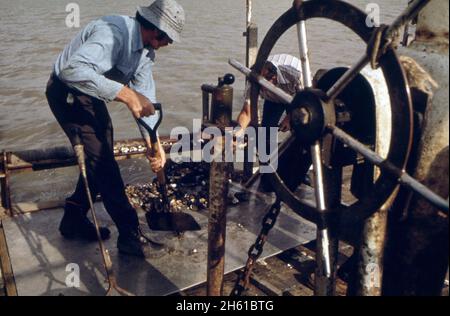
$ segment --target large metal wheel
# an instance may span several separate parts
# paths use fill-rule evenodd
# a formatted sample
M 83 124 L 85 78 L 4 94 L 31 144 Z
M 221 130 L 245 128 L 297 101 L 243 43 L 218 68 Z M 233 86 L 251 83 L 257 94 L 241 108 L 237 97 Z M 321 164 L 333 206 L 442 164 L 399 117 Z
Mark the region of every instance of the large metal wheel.
M 399 184 L 398 178 L 389 173 L 382 170 L 380 174 L 374 181 L 371 190 L 349 205 L 344 205 L 338 202 L 326 205 L 320 205 L 320 197 L 324 198 L 328 194 L 325 183 L 320 183 L 327 180 L 323 176 L 324 168 L 322 156 L 324 150 L 329 150 L 330 138 L 332 143 L 336 141 L 326 129 L 326 125 L 336 123 L 335 101 L 340 99 L 345 89 L 335 96 L 329 97 L 329 82 L 327 86 L 307 88 L 296 96 L 291 104 L 291 112 L 295 113 L 306 104 L 313 116 L 309 124 L 300 126 L 297 122 L 292 122 L 296 136 L 304 146 L 311 146 L 312 159 L 314 163 L 316 205 L 311 205 L 297 198 L 283 183 L 277 173 L 270 174 L 271 181 L 278 197 L 300 215 L 318 224 L 322 222 L 324 216 L 331 218 L 337 214 L 344 222 L 359 222 L 367 218 L 381 207 L 395 191 Z M 252 69 L 256 73 L 260 73 L 264 64 L 278 40 L 291 28 L 314 18 L 322 18 L 329 19 L 342 24 L 358 35 L 367 45 L 375 29 L 366 25 L 366 14 L 348 3 L 335 0 L 310 0 L 295 5 L 280 17 L 269 30 L 262 43 L 255 64 Z M 382 70 L 388 89 L 391 106 L 392 130 L 389 149 L 385 159 L 401 170 L 404 170 L 410 150 L 412 139 L 412 110 L 410 92 L 405 75 L 395 51 L 390 48 L 379 60 L 379 65 Z M 251 101 L 252 113 L 257 113 L 256 109 L 261 85 L 252 82 L 251 95 Z M 351 134 L 351 121 L 342 129 Z M 351 135 L 356 139 L 364 142 L 365 135 Z M 367 107 L 367 111 L 372 111 L 368 104 L 359 104 L 362 108 Z M 330 155 L 339 154 L 335 151 L 330 151 Z M 341 184 L 339 178 L 334 184 Z M 335 196 L 340 197 L 338 192 Z
M 413 118 L 410 93 L 405 74 L 395 51 L 395 40 L 403 25 L 413 19 L 430 0 L 414 0 L 391 25 L 373 28 L 366 25 L 367 17 L 362 11 L 344 2 L 336 0 L 295 0 L 293 7 L 280 17 L 272 26 L 261 45 L 253 70 L 247 68 L 235 60 L 230 59 L 229 63 L 248 77 L 252 83 L 251 90 L 251 113 L 254 126 L 257 115 L 257 104 L 261 86 L 278 96 L 288 107 L 293 134 L 280 148 L 290 146 L 309 147 L 314 174 L 314 192 L 316 204 L 298 199 L 286 186 L 275 170 L 269 176 L 277 196 L 277 203 L 281 200 L 301 216 L 317 224 L 315 290 L 316 295 L 334 295 L 336 266 L 338 251 L 339 228 L 338 222 L 349 224 L 359 224 L 377 211 L 387 211 L 392 205 L 400 184 L 412 190 L 439 209 L 448 212 L 449 206 L 447 201 L 407 174 L 405 169 L 411 147 Z M 306 22 L 314 18 L 324 18 L 340 23 L 354 32 L 367 44 L 367 52 L 350 68 L 335 68 L 327 72 L 313 83 L 310 67 L 306 34 Z M 262 77 L 262 68 L 277 41 L 293 26 L 297 26 L 300 57 L 305 88 L 292 97 Z M 356 200 L 343 204 L 342 199 L 342 183 L 343 167 L 357 162 L 363 162 L 363 183 L 366 188 L 355 193 Z M 369 91 L 371 84 L 364 79 L 368 63 L 379 72 L 375 75 L 382 78 L 385 100 L 380 102 L 377 88 L 371 90 L 373 98 L 361 98 L 361 92 Z M 385 123 L 387 117 L 378 113 L 389 101 L 389 128 L 385 129 L 379 123 Z M 306 164 L 299 160 L 297 164 Z

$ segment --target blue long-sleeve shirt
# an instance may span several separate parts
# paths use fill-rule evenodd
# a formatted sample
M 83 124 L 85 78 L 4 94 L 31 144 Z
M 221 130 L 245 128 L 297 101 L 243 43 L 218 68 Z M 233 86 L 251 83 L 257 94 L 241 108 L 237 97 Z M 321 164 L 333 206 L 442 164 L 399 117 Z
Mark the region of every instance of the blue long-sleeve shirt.
M 155 53 L 152 49 L 144 48 L 139 24 L 135 18 L 126 16 L 105 16 L 90 23 L 77 34 L 58 57 L 54 66 L 54 72 L 56 76 L 70 87 L 91 96 L 107 102 L 114 100 L 121 89 L 126 85 L 147 97 L 152 102 L 156 102 L 155 84 L 152 73 L 152 67 L 154 63 Z M 153 126 L 157 119 L 157 115 L 144 118 L 148 125 Z M 138 124 L 143 137 L 148 137 L 148 133 Z

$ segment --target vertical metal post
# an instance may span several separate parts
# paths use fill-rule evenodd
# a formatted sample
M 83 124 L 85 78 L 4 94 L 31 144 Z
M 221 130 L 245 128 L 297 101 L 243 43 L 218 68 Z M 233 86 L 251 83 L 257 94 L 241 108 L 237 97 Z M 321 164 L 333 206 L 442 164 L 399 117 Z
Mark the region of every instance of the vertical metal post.
M 317 296 L 334 296 L 336 287 L 336 267 L 338 251 L 338 242 L 336 229 L 336 223 L 329 221 L 325 213 L 330 207 L 334 206 L 340 202 L 340 193 L 342 174 L 339 168 L 334 169 L 330 166 L 324 166 L 322 161 L 321 148 L 320 144 L 316 144 L 311 147 L 312 158 L 314 171 L 314 187 L 316 194 L 316 201 L 317 209 L 323 213 L 323 218 L 317 227 L 316 252 L 316 261 L 317 267 L 315 273 L 315 285 L 314 294 Z M 325 145 L 323 150 L 329 153 L 331 149 L 330 146 Z
M 302 20 L 297 25 L 298 42 L 299 44 L 300 58 L 302 65 L 302 73 L 303 85 L 306 87 L 312 87 L 312 75 L 310 67 L 308 47 L 307 42 L 306 21 Z
M 318 268 L 316 272 L 315 285 L 315 295 L 326 296 L 336 296 L 336 267 L 338 259 L 338 248 L 339 244 L 338 235 L 338 227 L 339 219 L 335 216 L 332 222 L 327 218 L 323 218 L 323 224 L 327 229 L 326 237 L 328 240 L 328 257 L 330 268 L 330 274 L 327 276 L 322 272 L 326 262 L 324 262 L 324 256 L 316 256 L 317 264 Z M 326 205 L 330 208 L 334 208 L 341 204 L 342 167 L 337 164 L 334 161 L 324 162 L 323 173 L 323 187 L 326 194 Z M 331 156 L 332 152 L 331 146 L 333 139 L 331 136 L 326 136 L 323 142 L 322 149 L 324 152 L 324 156 L 323 160 L 327 161 L 326 155 Z M 317 247 L 318 252 L 322 250 Z
M 256 24 L 252 23 L 252 0 L 246 0 L 246 32 L 243 33 L 246 38 L 246 67 L 250 68 L 254 64 L 256 60 L 258 49 L 258 29 Z M 249 161 L 248 157 L 249 151 L 248 145 L 244 149 L 244 168 L 243 172 L 244 180 L 248 180 L 253 174 L 253 162 Z M 258 125 L 258 121 L 257 114 L 255 118 L 252 112 L 251 119 L 252 119 L 251 126 L 256 128 Z M 248 85 L 248 78 L 246 81 Z
M 207 284 L 207 296 L 219 296 L 223 295 L 223 282 L 225 262 L 226 222 L 227 201 L 229 186 L 230 173 L 233 167 L 232 162 L 225 162 L 225 136 L 217 140 L 214 148 L 214 158 L 210 166 L 209 209 L 208 236 Z M 228 85 L 216 88 L 213 94 L 212 109 L 214 123 L 222 129 L 231 125 L 231 115 L 233 88 Z M 230 111 L 226 110 L 229 106 Z
M 246 67 L 250 68 L 254 64 L 256 60 L 258 46 L 257 48 L 257 26 L 252 23 L 252 0 L 246 0 L 246 30 L 244 34 L 246 38 Z
M 348 294 L 358 296 L 382 296 L 383 263 L 386 237 L 388 212 L 397 196 L 398 190 L 396 190 L 381 208 L 368 219 L 364 224 L 362 236 L 362 241 L 358 253 L 358 260 L 356 268 L 356 278 L 353 285 L 354 286 Z
M 216 159 L 211 163 L 210 170 L 210 194 L 209 201 L 210 205 L 209 210 L 208 236 L 207 291 L 208 296 L 223 296 L 223 283 L 225 259 L 226 223 L 227 198 L 229 186 L 229 163 L 221 162 L 224 158 L 223 143 L 214 149 L 219 152 L 215 153 Z
M 8 156 L 6 152 L 2 152 L 0 159 L 1 159 L 0 166 L 0 177 L 1 199 L 1 205 L 6 211 L 10 216 L 11 214 L 11 205 L 10 186 L 9 181 L 8 160 Z
M 388 212 L 392 206 L 398 193 L 398 187 L 391 195 L 387 201 L 370 217 L 364 223 L 362 233 L 361 242 L 359 246 L 354 248 L 357 256 L 357 260 L 355 276 L 348 288 L 348 295 L 363 296 L 382 296 L 382 286 L 385 246 L 387 234 Z M 376 118 L 377 122 L 376 151 L 383 156 L 386 156 L 390 143 L 389 139 L 394 135 L 386 135 L 386 130 L 380 127 L 386 124 L 386 119 L 385 114 L 377 108 Z M 380 173 L 376 168 L 372 174 L 367 174 L 367 179 L 369 187 L 373 182 L 373 176 L 378 177 Z
M 246 66 L 250 68 L 255 63 L 257 55 L 258 45 L 257 43 L 258 39 L 257 37 L 258 33 L 258 29 L 256 25 L 252 23 L 248 26 L 246 33 L 246 62 Z

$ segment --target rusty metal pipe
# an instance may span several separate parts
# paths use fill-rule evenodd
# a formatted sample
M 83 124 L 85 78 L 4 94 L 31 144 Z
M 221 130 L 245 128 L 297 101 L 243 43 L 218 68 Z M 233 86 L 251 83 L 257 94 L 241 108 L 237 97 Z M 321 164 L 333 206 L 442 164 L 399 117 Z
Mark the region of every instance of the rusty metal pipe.
M 207 296 L 221 296 L 223 293 L 223 283 L 225 260 L 226 223 L 227 198 L 229 187 L 229 176 L 230 168 L 229 163 L 217 161 L 212 161 L 210 168 L 210 185 L 209 190 L 210 194 L 209 199 L 210 206 L 209 211 L 208 234 L 208 250 L 207 273 Z M 223 157 L 223 147 L 221 146 L 219 156 L 221 160 Z
M 227 199 L 229 190 L 229 180 L 233 165 L 231 162 L 225 162 L 225 137 L 221 136 L 216 142 L 214 148 L 213 159 L 210 166 L 209 206 L 208 237 L 207 280 L 207 296 L 219 296 L 223 295 L 223 284 L 225 260 L 226 222 Z M 217 87 L 213 87 L 206 85 L 202 85 L 202 90 L 212 94 L 211 109 L 211 120 L 215 125 L 223 130 L 227 127 L 231 125 L 231 121 L 233 97 L 233 89 L 230 85 L 234 82 L 234 76 L 226 74 L 223 78 L 219 78 L 219 83 Z
M 375 213 L 364 223 L 363 234 L 363 239 L 359 248 L 358 259 L 356 270 L 356 278 L 352 295 L 361 296 L 382 296 L 383 263 L 387 230 L 387 220 L 388 212 L 397 196 L 398 190 L 397 188 L 379 210 Z
M 52 148 L 5 152 L 10 157 L 7 161 L 7 169 L 11 172 L 52 169 L 56 168 L 76 165 L 76 158 L 72 148 L 69 146 L 61 146 Z M 146 152 L 144 139 L 131 139 L 130 140 L 116 141 L 113 146 L 118 149 L 114 154 L 117 160 L 126 159 L 135 157 L 144 156 Z M 163 136 L 161 138 L 161 142 L 166 152 L 170 150 L 170 146 L 178 140 Z M 134 148 L 138 149 L 141 145 L 141 150 L 132 151 Z

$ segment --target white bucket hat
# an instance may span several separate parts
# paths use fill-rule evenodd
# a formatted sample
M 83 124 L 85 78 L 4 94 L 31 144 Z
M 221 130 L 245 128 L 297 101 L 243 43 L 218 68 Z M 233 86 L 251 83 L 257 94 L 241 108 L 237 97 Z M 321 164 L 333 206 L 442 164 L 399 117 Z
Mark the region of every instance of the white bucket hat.
M 138 13 L 144 18 L 153 24 L 159 29 L 167 34 L 173 41 L 177 42 L 181 42 L 180 35 L 182 30 L 185 22 L 185 16 L 184 9 L 176 1 L 172 0 L 155 0 L 151 5 L 147 7 L 139 6 L 137 9 Z

